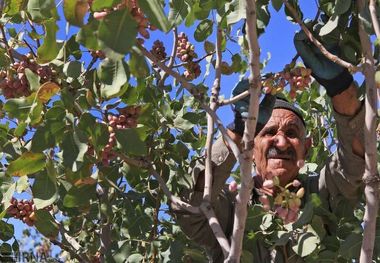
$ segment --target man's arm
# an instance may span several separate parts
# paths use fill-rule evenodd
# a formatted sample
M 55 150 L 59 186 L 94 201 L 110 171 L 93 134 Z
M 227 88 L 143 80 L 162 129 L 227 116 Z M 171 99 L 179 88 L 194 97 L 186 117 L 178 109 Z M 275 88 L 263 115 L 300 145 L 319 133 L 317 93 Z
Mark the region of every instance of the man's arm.
M 354 116 L 361 110 L 362 104 L 357 97 L 357 89 L 356 84 L 352 83 L 349 88 L 344 91 L 336 96 L 332 97 L 333 106 L 336 112 L 342 115 L 347 116 Z M 352 147 L 353 153 L 363 158 L 364 158 L 364 147 L 363 142 L 361 142 L 358 135 L 353 138 L 352 143 Z

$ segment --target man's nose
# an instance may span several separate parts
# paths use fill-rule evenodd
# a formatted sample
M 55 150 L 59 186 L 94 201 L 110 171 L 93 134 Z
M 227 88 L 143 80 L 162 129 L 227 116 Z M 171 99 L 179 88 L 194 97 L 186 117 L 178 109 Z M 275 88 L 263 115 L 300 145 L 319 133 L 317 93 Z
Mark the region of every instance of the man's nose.
M 279 133 L 275 135 L 274 140 L 274 146 L 276 146 L 279 150 L 283 150 L 282 151 L 287 149 L 289 145 L 289 143 L 287 139 L 284 135 L 283 133 Z

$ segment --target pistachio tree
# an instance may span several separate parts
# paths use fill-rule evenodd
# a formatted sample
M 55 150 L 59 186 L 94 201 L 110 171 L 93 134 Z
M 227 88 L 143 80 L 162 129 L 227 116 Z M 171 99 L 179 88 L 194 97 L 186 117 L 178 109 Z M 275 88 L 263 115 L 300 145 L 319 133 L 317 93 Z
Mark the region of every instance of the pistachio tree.
M 207 262 L 204 249 L 185 237 L 175 219 L 175 213 L 203 214 L 207 219 L 223 251 L 226 262 L 259 262 L 253 244 L 263 239 L 269 248 L 284 247 L 292 238 L 294 252 L 309 262 L 372 262 L 380 259 L 380 249 L 376 234 L 379 180 L 377 156 L 379 132 L 376 128 L 378 88 L 380 76 L 377 70 L 379 60 L 380 18 L 379 1 L 319 0 L 313 17 L 305 17 L 297 0 L 62 0 L 0 0 L 0 70 L 1 112 L 0 135 L 1 162 L 0 167 L 1 193 L 0 248 L 2 259 L 12 260 L 11 255 L 22 252 L 14 228 L 22 224 L 43 236 L 44 241 L 59 247 L 64 259 L 76 262 Z M 269 198 L 247 208 L 252 190 L 252 143 L 258 114 L 259 98 L 263 93 L 280 94 L 298 105 L 303 111 L 314 144 L 299 178 L 318 174 L 336 146 L 332 109 L 326 94 L 295 54 L 292 60 L 283 62 L 283 70 L 269 73 L 260 54 L 259 37 L 267 33 L 270 18 L 284 13 L 290 23 L 297 24 L 326 57 L 355 73 L 364 75 L 365 81 L 360 88 L 366 101 L 365 158 L 365 197 L 353 214 L 346 209 L 345 200 L 334 213 L 324 208 L 318 195 L 313 194 L 302 202 L 303 188 L 294 193 L 289 190 L 290 185 L 281 188 L 275 178 L 272 182 L 281 190 L 278 199 Z M 219 224 L 211 202 L 213 175 L 211 157 L 213 141 L 221 135 L 235 156 L 239 166 L 232 174 L 235 185 L 229 189 L 237 191 L 234 227 L 231 240 L 227 239 Z M 242 144 L 236 146 L 217 110 L 249 96 L 250 104 Z M 191 171 L 200 160 L 205 162 L 205 180 L 203 200 L 200 206 L 193 206 L 182 199 L 182 193 L 194 187 Z M 234 97 L 221 93 L 222 79 L 228 78 L 236 83 L 243 77 L 249 78 L 249 90 Z M 338 56 L 326 47 L 338 44 L 343 52 Z

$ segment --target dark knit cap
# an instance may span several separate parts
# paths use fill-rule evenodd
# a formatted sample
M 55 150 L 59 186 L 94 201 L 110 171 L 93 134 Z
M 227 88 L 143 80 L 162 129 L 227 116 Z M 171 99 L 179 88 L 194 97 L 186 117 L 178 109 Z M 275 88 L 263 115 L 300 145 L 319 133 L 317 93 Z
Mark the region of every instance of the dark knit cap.
M 306 127 L 306 125 L 302 114 L 300 110 L 292 104 L 288 102 L 285 98 L 281 98 L 277 97 L 276 100 L 275 105 L 274 103 L 273 109 L 286 109 L 291 111 L 297 115 L 301 120 L 304 126 Z

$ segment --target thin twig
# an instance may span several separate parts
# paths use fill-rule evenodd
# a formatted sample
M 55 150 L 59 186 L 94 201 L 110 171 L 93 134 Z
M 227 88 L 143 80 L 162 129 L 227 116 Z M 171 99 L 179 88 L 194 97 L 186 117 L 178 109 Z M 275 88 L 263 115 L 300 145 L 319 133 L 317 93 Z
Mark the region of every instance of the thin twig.
M 247 91 L 249 90 L 245 91 L 229 99 L 226 99 L 219 102 L 219 106 L 222 106 L 232 104 L 248 96 L 249 95 L 249 91 Z
M 27 19 L 28 22 L 33 31 L 37 33 L 37 31 L 33 24 L 33 22 L 29 19 Z M 39 48 L 41 44 L 39 39 L 37 37 L 36 39 L 36 43 L 38 48 Z
M 171 54 L 170 59 L 167 66 L 169 67 L 167 68 L 173 68 L 174 63 L 177 52 L 178 38 L 177 29 L 175 26 L 173 29 L 173 41 L 172 50 Z M 158 85 L 160 87 L 164 85 L 166 78 L 170 75 L 166 72 L 165 72 L 159 82 Z
M 101 217 L 100 236 L 100 247 L 101 261 L 104 262 L 104 257 L 106 253 L 110 250 L 111 242 L 112 244 L 111 233 L 111 227 L 112 221 L 103 213 L 101 213 Z M 109 188 L 103 186 L 103 193 L 99 198 L 99 210 L 102 210 L 100 209 L 102 205 L 108 206 L 110 205 L 108 201 Z
M 51 239 L 50 242 L 55 245 L 60 247 L 62 250 L 66 251 L 74 258 L 75 258 L 81 262 L 91 262 L 89 261 L 85 261 L 85 259 L 78 254 L 77 251 L 76 251 L 70 247 L 57 240 L 55 240 Z
M 258 42 L 257 27 L 256 29 L 257 21 L 256 1 L 246 0 L 247 37 L 249 49 L 249 62 L 251 72 L 249 78 L 249 89 L 250 97 L 248 113 L 248 117 L 245 123 L 245 126 L 243 138 L 244 147 L 242 155 L 239 160 L 241 177 L 241 188 L 236 198 L 234 218 L 234 222 L 230 253 L 225 262 L 234 263 L 240 262 L 240 258 L 242 250 L 244 232 L 247 215 L 247 207 L 254 184 L 252 177 L 252 167 L 253 143 L 256 126 L 259 107 L 259 96 L 261 88 L 260 61 L 260 48 Z
M 11 51 L 11 47 L 9 45 L 7 40 L 6 35 L 3 24 L 0 23 L 0 28 L 2 36 L 3 42 L 6 48 L 6 50 L 13 64 L 14 62 L 15 64 L 15 61 L 13 55 Z
M 376 130 L 376 123 L 377 115 L 376 111 L 377 105 L 377 100 L 375 76 L 375 61 L 372 54 L 370 38 L 366 32 L 362 20 L 359 20 L 359 35 L 364 58 L 363 67 L 363 73 L 365 77 L 366 86 L 365 109 L 365 126 L 364 133 L 365 155 L 365 169 L 363 179 L 365 186 L 364 192 L 366 199 L 366 204 L 363 222 L 363 226 L 364 230 L 360 256 L 360 263 L 368 263 L 372 262 L 373 251 L 376 234 L 376 218 L 378 213 L 379 199 L 379 190 L 380 182 L 379 173 L 377 169 L 377 159 Z M 365 6 L 365 0 L 358 0 L 358 13 L 364 10 Z
M 210 56 L 215 54 L 215 50 L 214 52 L 211 52 L 206 54 L 200 58 L 191 62 L 192 63 L 198 63 Z M 181 63 L 174 66 L 171 68 L 177 68 L 188 65 L 190 63 L 188 62 L 184 62 L 186 63 Z
M 197 88 L 177 72 L 170 68 L 160 61 L 141 45 L 138 46 L 138 47 L 144 56 L 151 60 L 157 65 L 164 71 L 166 72 L 174 78 L 191 94 L 196 98 L 201 101 L 200 105 L 206 112 L 212 116 L 225 141 L 226 141 L 234 154 L 236 159 L 239 159 L 240 154 L 240 150 L 236 144 L 227 133 L 227 131 L 219 117 L 211 109 L 208 105 L 202 102 L 202 97 Z
M 155 170 L 151 162 L 145 159 L 142 159 L 138 160 L 128 157 L 123 154 L 115 152 L 114 152 L 116 156 L 117 156 L 121 159 L 126 163 L 130 165 L 137 166 L 135 167 L 146 169 L 155 177 L 164 193 L 172 203 L 175 209 L 188 211 L 189 212 L 195 214 L 199 214 L 200 212 L 199 208 L 197 207 L 191 206 L 191 205 L 184 202 L 177 197 L 173 195 L 167 186 L 165 182 L 158 172 Z
M 175 209 L 188 211 L 189 212 L 193 214 L 198 214 L 201 212 L 200 211 L 199 207 L 195 207 L 185 202 L 184 202 L 177 197 L 172 194 L 166 184 L 162 177 L 160 175 L 154 168 L 152 164 L 150 164 L 149 167 L 149 171 L 156 179 L 159 182 L 160 186 L 164 193 L 172 203 L 173 204 Z
M 292 14 L 295 21 L 299 24 L 306 35 L 313 44 L 318 48 L 319 48 L 322 54 L 335 63 L 336 63 L 346 68 L 352 73 L 359 71 L 358 67 L 346 61 L 331 53 L 314 37 L 312 33 L 301 20 L 297 12 L 294 8 L 287 0 L 283 0 L 284 3 L 289 10 Z
M 24 42 L 28 47 L 34 57 L 37 57 L 33 49 L 29 43 L 24 39 Z
M 78 242 L 72 237 L 68 234 L 64 228 L 63 224 L 60 224 L 59 230 L 61 234 L 63 243 L 64 242 L 67 242 L 70 246 L 71 247 L 66 246 L 67 249 L 64 249 L 67 251 L 74 257 L 80 256 L 80 262 L 91 262 L 89 258 L 84 253 L 80 253 L 80 251 L 82 248 Z
M 379 20 L 377 18 L 376 4 L 375 0 L 370 0 L 369 3 L 369 8 L 371 16 L 372 23 L 377 39 L 380 39 L 380 29 Z

